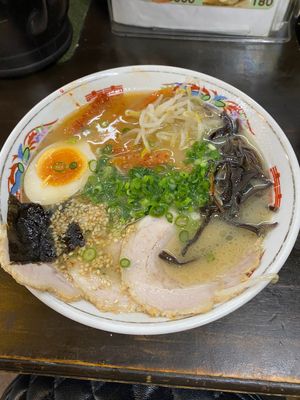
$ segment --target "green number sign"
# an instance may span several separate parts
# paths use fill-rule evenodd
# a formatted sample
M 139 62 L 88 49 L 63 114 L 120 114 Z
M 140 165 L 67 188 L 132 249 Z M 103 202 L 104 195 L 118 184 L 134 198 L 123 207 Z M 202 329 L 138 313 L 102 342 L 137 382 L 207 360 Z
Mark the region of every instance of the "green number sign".
M 254 8 L 269 8 L 273 5 L 274 1 L 275 0 L 252 0 L 253 3 L 252 4 Z

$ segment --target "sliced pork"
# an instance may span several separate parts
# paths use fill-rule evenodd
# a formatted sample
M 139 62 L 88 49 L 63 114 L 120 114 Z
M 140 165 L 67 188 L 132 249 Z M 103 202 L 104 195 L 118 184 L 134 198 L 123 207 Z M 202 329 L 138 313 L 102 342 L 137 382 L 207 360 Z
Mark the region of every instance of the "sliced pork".
M 122 270 L 122 278 L 134 299 L 149 313 L 156 316 L 163 316 L 173 318 L 178 316 L 194 314 L 210 310 L 217 302 L 229 299 L 245 288 L 245 284 L 241 289 L 240 283 L 247 278 L 246 274 L 256 268 L 260 262 L 261 254 L 260 245 L 250 251 L 238 265 L 233 267 L 223 278 L 218 277 L 215 281 L 204 284 L 198 284 L 187 287 L 182 287 L 168 276 L 159 268 L 158 255 L 172 236 L 176 233 L 173 225 L 169 223 L 163 218 L 158 219 L 147 217 L 138 223 L 136 232 L 123 245 L 120 256 L 130 259 L 130 267 Z
M 128 294 L 125 287 L 124 289 L 122 286 L 120 271 L 116 269 L 111 269 L 107 271 L 105 275 L 99 275 L 92 273 L 83 274 L 78 266 L 74 266 L 69 272 L 76 286 L 83 294 L 83 298 L 93 304 L 102 312 L 106 311 L 119 313 L 120 312 L 134 312 L 139 310 L 140 308 L 131 298 Z
M 32 263 L 22 264 L 10 263 L 8 249 L 8 244 L 6 226 L 2 224 L 0 227 L 0 263 L 3 269 L 7 272 L 20 284 L 42 291 L 47 291 L 55 295 L 59 298 L 65 301 L 74 301 L 80 299 L 81 295 L 80 291 L 72 285 L 72 284 L 63 274 L 56 270 L 54 264 L 48 263 L 44 263 L 36 264 Z

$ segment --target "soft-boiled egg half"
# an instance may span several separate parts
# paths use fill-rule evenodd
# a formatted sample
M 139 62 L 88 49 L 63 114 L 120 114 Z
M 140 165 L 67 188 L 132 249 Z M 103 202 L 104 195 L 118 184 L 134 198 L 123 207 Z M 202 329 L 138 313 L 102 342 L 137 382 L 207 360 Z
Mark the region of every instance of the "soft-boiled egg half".
M 88 143 L 80 141 L 76 143 L 60 142 L 50 145 L 37 154 L 27 168 L 24 178 L 24 191 L 29 200 L 44 205 L 54 204 L 65 200 L 83 188 L 90 174 L 89 161 L 96 159 Z

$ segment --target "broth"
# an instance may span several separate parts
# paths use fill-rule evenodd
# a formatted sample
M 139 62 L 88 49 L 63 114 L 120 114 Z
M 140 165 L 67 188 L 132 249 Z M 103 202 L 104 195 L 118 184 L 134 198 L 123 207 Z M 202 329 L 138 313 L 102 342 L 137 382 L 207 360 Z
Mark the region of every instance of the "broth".
M 205 283 L 222 277 L 240 262 L 240 261 L 249 254 L 249 249 L 254 249 L 262 246 L 262 237 L 258 238 L 256 234 L 250 231 L 230 225 L 218 217 L 214 217 L 203 233 L 200 240 L 193 246 L 190 249 L 186 256 L 187 259 L 197 259 L 195 261 L 183 266 L 173 266 L 159 259 L 159 266 L 162 267 L 169 277 L 175 280 L 184 287 L 201 283 Z M 261 196 L 255 196 L 241 208 L 240 216 L 240 220 L 246 223 L 256 224 L 269 221 L 272 217 L 272 213 L 266 205 L 271 199 L 271 191 L 269 190 Z M 177 235 L 175 235 L 163 249 L 180 259 L 180 254 L 182 247 L 182 241 L 181 243 Z

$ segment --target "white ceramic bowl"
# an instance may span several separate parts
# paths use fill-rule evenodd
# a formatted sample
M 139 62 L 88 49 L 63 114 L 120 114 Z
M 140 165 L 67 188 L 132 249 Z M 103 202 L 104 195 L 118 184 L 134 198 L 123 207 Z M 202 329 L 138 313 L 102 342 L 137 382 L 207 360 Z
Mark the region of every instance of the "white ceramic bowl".
M 279 208 L 278 212 L 274 215 L 274 220 L 279 221 L 279 227 L 268 234 L 264 242 L 265 251 L 259 267 L 255 272 L 256 276 L 266 273 L 274 274 L 280 270 L 292 249 L 299 230 L 300 220 L 300 179 L 299 166 L 291 145 L 282 130 L 270 115 L 250 97 L 230 85 L 212 77 L 193 71 L 174 67 L 149 65 L 124 67 L 99 72 L 77 80 L 55 91 L 38 104 L 22 119 L 9 136 L 1 152 L 0 163 L 1 185 L 1 209 L 2 219 L 6 221 L 8 192 L 16 193 L 19 189 L 23 174 L 29 161 L 39 144 L 53 125 L 81 105 L 85 104 L 93 98 L 96 91 L 104 90 L 111 95 L 122 92 L 155 90 L 164 85 L 192 80 L 198 84 L 191 89 L 201 91 L 203 99 L 226 111 L 240 116 L 253 132 L 253 137 L 264 156 L 274 178 L 274 201 Z M 206 324 L 222 317 L 237 309 L 257 295 L 269 282 L 261 281 L 231 300 L 216 306 L 210 312 L 176 320 L 169 320 L 161 318 L 154 318 L 141 313 L 129 314 L 100 313 L 95 307 L 84 301 L 67 304 L 48 294 L 29 289 L 39 299 L 53 309 L 67 317 L 86 325 L 108 331 L 129 334 L 158 334 L 182 331 Z

